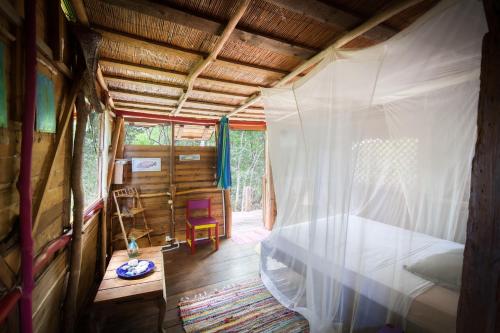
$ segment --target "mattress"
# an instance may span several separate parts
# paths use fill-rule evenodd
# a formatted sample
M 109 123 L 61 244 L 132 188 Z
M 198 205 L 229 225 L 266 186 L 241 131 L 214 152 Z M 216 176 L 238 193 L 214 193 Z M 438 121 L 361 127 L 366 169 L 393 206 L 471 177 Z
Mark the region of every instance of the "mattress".
M 401 317 L 408 318 L 411 314 L 416 326 L 426 322 L 426 316 L 433 316 L 432 308 L 436 306 L 434 299 L 447 295 L 454 299 L 440 288 L 433 288 L 433 283 L 406 271 L 404 267 L 431 255 L 463 247 L 461 244 L 437 238 L 424 234 L 389 225 L 357 216 L 351 215 L 348 223 L 341 224 L 339 217 L 319 220 L 314 225 L 315 230 L 310 233 L 310 223 L 301 223 L 281 228 L 262 243 L 261 259 L 264 277 L 270 268 L 266 266 L 269 259 L 282 263 L 297 272 L 304 272 L 305 263 L 317 274 L 321 274 L 339 280 L 335 266 L 339 259 L 335 254 L 339 252 L 338 243 L 345 247 L 345 269 L 340 278 L 343 285 L 369 300 L 394 311 Z M 443 302 L 451 308 L 441 311 L 447 314 L 456 313 L 456 306 L 451 300 Z M 310 239 L 312 234 L 323 239 L 318 240 Z

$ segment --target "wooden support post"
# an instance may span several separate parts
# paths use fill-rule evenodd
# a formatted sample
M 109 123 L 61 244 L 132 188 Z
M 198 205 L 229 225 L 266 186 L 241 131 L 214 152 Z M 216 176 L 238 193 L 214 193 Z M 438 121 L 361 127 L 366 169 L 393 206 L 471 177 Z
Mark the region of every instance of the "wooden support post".
M 224 201 L 225 225 L 225 228 L 226 238 L 231 238 L 232 232 L 232 217 L 231 196 L 231 190 L 229 189 L 225 189 L 224 191 L 223 189 Z
M 114 168 L 118 144 L 121 133 L 124 131 L 124 121 L 123 117 L 118 117 L 115 124 L 112 135 L 111 145 L 111 149 L 108 167 L 107 177 L 104 198 L 104 206 L 102 211 L 101 220 L 101 257 L 100 264 L 101 270 L 103 274 L 105 273 L 108 244 L 108 236 L 107 227 L 110 216 L 112 205 L 109 199 L 109 193 L 113 177 L 114 172 Z
M 481 66 L 481 81 L 477 125 L 478 131 L 475 155 L 472 167 L 471 192 L 469 204 L 469 218 L 467 228 L 467 237 L 465 246 L 461 290 L 457 318 L 457 333 L 480 332 L 491 333 L 500 331 L 500 180 L 500 8 L 497 1 L 487 0 L 484 4 L 488 21 L 489 29 L 483 40 L 483 48 Z
M 171 131 L 170 144 L 169 172 L 170 187 L 169 189 L 171 196 L 172 203 L 170 207 L 171 211 L 171 231 L 170 229 L 171 238 L 176 239 L 175 230 L 175 200 L 176 196 L 175 173 L 175 122 L 170 122 Z
M 271 230 L 274 226 L 276 215 L 276 208 L 274 187 L 271 164 L 270 161 L 268 141 L 267 135 L 266 134 L 265 151 L 265 176 L 264 213 L 264 225 L 266 229 Z
M 116 123 L 112 134 L 111 151 L 109 163 L 108 167 L 107 182 L 106 190 L 109 192 L 111 184 L 113 178 L 115 159 L 116 159 L 119 140 L 121 135 L 124 130 L 124 121 L 123 117 L 116 118 Z
M 237 9 L 226 26 L 222 34 L 218 40 L 214 48 L 208 57 L 199 62 L 191 72 L 187 79 L 188 84 L 185 93 L 182 94 L 178 102 L 177 107 L 173 112 L 173 116 L 177 114 L 181 111 L 182 107 L 187 100 L 190 94 L 193 89 L 194 83 L 196 79 L 212 62 L 216 60 L 219 53 L 230 36 L 235 29 L 237 24 L 243 15 L 250 4 L 250 0 L 240 0 L 239 5 Z
M 120 132 L 119 139 L 118 139 L 116 155 L 115 154 L 115 159 L 123 159 L 124 157 L 124 150 L 126 134 L 126 129 L 125 124 L 124 122 L 122 130 Z
M 69 280 L 66 298 L 64 316 L 64 332 L 74 332 L 76 317 L 76 313 L 78 289 L 81 272 L 82 254 L 82 236 L 83 222 L 84 200 L 84 192 L 82 180 L 83 158 L 83 149 L 87 122 L 90 111 L 85 104 L 84 95 L 79 95 L 77 102 L 77 122 L 75 134 L 75 139 L 72 166 L 71 185 L 73 193 L 74 202 L 73 211 L 73 230 Z

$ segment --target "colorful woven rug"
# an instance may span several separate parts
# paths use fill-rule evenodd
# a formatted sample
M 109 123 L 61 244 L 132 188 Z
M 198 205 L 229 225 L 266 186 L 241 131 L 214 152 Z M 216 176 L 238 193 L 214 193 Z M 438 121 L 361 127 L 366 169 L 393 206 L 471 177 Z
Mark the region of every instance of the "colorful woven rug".
M 186 333 L 197 332 L 259 332 L 290 333 L 309 332 L 309 326 L 307 320 L 301 315 L 282 306 L 267 290 L 259 279 L 234 284 L 222 290 L 198 295 L 192 299 L 184 299 L 179 302 L 180 314 Z

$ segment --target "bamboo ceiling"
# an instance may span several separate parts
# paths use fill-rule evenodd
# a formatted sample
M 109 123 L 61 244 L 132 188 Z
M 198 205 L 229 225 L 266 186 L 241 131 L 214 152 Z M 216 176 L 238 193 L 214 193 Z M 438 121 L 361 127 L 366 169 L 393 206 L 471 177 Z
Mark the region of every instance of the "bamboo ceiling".
M 90 27 L 103 34 L 99 65 L 116 110 L 171 115 L 204 119 L 217 119 L 237 109 L 259 93 L 259 87 L 271 87 L 280 81 L 283 77 L 330 45 L 339 38 L 394 3 L 387 0 L 254 0 L 250 1 L 220 0 L 83 0 Z M 435 4 L 436 0 L 426 0 L 412 6 L 387 19 L 346 44 L 344 48 L 361 48 L 373 45 L 389 38 L 406 27 Z M 233 115 L 231 120 L 252 121 L 264 121 L 263 104 L 259 101 Z M 231 20 L 235 21 L 235 29 L 230 29 Z M 200 65 L 202 72 L 196 73 Z M 203 129 L 197 132 L 207 134 Z

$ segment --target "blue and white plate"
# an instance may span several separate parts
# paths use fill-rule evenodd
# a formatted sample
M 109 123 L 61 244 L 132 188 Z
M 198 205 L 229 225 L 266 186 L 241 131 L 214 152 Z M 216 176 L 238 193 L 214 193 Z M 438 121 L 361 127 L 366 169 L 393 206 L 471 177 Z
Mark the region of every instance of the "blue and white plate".
M 125 279 L 135 279 L 144 277 L 151 273 L 153 271 L 154 271 L 155 266 L 154 262 L 146 260 L 140 260 L 139 258 L 138 263 L 144 262 L 144 263 L 140 265 L 145 265 L 147 262 L 147 265 L 146 269 L 140 272 L 138 272 L 131 266 L 127 262 L 122 265 L 116 269 L 116 274 L 117 272 L 118 277 Z

